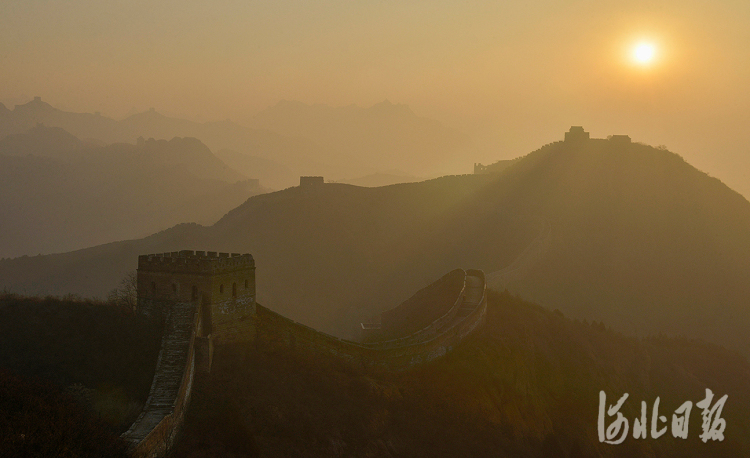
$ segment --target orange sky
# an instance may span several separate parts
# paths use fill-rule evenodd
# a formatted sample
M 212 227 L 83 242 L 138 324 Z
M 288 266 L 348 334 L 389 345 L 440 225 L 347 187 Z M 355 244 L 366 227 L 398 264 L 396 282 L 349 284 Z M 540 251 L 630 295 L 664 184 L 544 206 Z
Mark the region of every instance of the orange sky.
M 389 1 L 165 1 L 3 0 L 0 5 L 0 98 L 9 108 L 38 94 L 55 106 L 72 111 L 98 111 L 116 118 L 154 106 L 162 113 L 199 120 L 233 119 L 245 123 L 254 113 L 283 99 L 340 106 L 354 103 L 367 106 L 384 100 L 409 104 L 417 114 L 441 120 L 470 134 L 477 144 L 476 157 L 467 157 L 467 170 L 474 161 L 486 162 L 522 154 L 560 137 L 570 125 L 584 125 L 596 138 L 615 133 L 629 134 L 636 141 L 665 146 L 750 197 L 750 2 L 743 0 L 719 1 L 531 1 L 527 2 Z M 640 39 L 651 39 L 659 48 L 653 67 L 639 69 L 628 60 L 627 51 Z

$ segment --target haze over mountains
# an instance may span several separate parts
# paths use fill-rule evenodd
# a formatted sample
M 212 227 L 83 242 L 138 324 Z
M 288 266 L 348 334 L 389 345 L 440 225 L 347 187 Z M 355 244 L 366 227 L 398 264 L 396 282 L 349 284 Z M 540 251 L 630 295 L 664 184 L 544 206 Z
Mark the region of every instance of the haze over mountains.
M 387 100 L 364 109 L 355 105 L 336 108 L 320 104 L 311 105 L 292 101 L 283 101 L 258 113 L 249 122 L 252 126 L 277 132 L 290 136 L 307 138 L 326 148 L 334 161 L 357 161 L 372 171 L 399 170 L 423 176 L 433 176 L 454 173 L 463 169 L 468 173 L 471 163 L 462 155 L 472 146 L 469 137 L 436 121 L 416 116 L 406 104 L 394 104 Z
M 470 143 L 468 137 L 435 121 L 418 117 L 406 105 L 394 105 L 387 101 L 368 108 L 351 107 L 333 108 L 320 105 L 308 106 L 300 103 L 282 102 L 260 113 L 253 121 L 255 128 L 245 127 L 228 120 L 202 123 L 164 116 L 152 109 L 118 121 L 98 114 L 66 112 L 53 107 L 39 98 L 10 110 L 5 107 L 0 108 L 0 137 L 26 132 L 38 123 L 62 128 L 81 139 L 93 139 L 106 144 L 117 142 L 134 143 L 137 137 L 164 139 L 179 137 L 196 137 L 215 152 L 226 150 L 222 157 L 229 165 L 249 177 L 262 178 L 263 184 L 278 189 L 296 185 L 299 175 L 322 175 L 334 180 L 356 177 L 389 170 L 398 170 L 403 174 L 430 176 L 461 171 L 469 172 L 471 161 L 462 155 Z
M 182 225 L 141 240 L 112 244 L 72 253 L 0 262 L 0 278 L 14 291 L 105 295 L 128 270 L 134 269 L 138 254 L 191 248 L 253 253 L 256 261 L 259 302 L 322 330 L 346 335 L 357 320 L 403 301 L 410 293 L 456 267 L 480 268 L 513 291 L 576 317 L 601 320 L 616 328 L 642 335 L 663 332 L 706 338 L 750 354 L 745 331 L 750 323 L 750 202 L 670 152 L 638 144 L 619 144 L 602 138 L 580 143 L 556 142 L 535 151 L 498 174 L 445 177 L 424 182 L 371 188 L 329 183 L 317 188 L 295 188 L 253 197 L 212 226 Z M 515 275 L 493 276 L 520 258 L 524 262 Z
M 137 145 L 122 143 L 101 147 L 82 141 L 60 128 L 37 125 L 26 133 L 10 135 L 0 141 L 0 218 L 4 223 L 0 228 L 0 257 L 68 251 L 114 241 L 143 236 L 187 220 L 211 225 L 228 211 L 249 197 L 264 191 L 258 184 L 229 167 L 213 155 L 207 147 L 194 138 L 174 138 L 170 140 L 149 140 Z

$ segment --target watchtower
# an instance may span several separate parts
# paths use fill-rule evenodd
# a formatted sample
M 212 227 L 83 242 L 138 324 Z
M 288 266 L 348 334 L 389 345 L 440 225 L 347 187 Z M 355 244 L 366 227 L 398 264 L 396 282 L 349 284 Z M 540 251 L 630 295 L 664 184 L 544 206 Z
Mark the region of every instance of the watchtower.
M 192 304 L 196 307 L 202 305 L 204 335 L 212 334 L 214 339 L 218 341 L 242 340 L 244 334 L 241 322 L 255 314 L 256 307 L 255 266 L 254 260 L 251 254 L 225 253 L 184 250 L 184 251 L 144 255 L 139 256 L 137 275 L 138 307 L 144 314 L 155 314 L 164 313 L 174 304 Z
M 589 140 L 590 137 L 589 132 L 584 131 L 583 126 L 572 126 L 569 131 L 565 133 L 565 142 L 579 142 Z
M 612 143 L 618 145 L 628 145 L 632 143 L 632 142 L 631 138 L 627 135 L 609 135 L 608 140 Z

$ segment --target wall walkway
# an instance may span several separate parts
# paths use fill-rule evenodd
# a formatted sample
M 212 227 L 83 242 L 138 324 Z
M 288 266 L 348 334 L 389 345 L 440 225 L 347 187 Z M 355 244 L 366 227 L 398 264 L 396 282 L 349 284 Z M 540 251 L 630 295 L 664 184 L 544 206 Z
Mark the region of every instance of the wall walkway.
M 195 305 L 191 303 L 177 303 L 168 309 L 165 324 L 165 328 L 154 377 L 148 398 L 142 412 L 133 424 L 121 437 L 130 443 L 131 457 L 158 457 L 166 455 L 174 442 L 181 426 L 190 398 L 195 372 L 195 351 L 196 331 L 200 329 L 200 313 L 195 313 Z
M 257 345 L 276 346 L 301 349 L 320 353 L 331 354 L 357 366 L 370 367 L 378 367 L 390 370 L 402 370 L 444 355 L 485 321 L 487 301 L 484 272 L 477 270 L 468 270 L 466 274 L 464 287 L 455 305 L 448 313 L 425 328 L 402 338 L 380 342 L 360 343 L 338 338 L 321 332 L 282 316 L 260 305 L 257 306 L 255 320 Z

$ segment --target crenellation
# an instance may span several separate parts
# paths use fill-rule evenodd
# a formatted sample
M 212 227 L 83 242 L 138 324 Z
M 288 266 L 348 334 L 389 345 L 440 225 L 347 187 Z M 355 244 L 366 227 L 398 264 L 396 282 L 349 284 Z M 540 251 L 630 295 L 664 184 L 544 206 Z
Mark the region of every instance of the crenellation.
M 205 297 L 207 302 L 205 306 L 210 312 L 214 328 L 211 332 L 217 341 L 233 341 L 235 333 L 229 331 L 229 323 L 246 317 L 254 313 L 255 303 L 255 266 L 253 257 L 249 254 L 234 253 L 231 258 L 228 253 L 208 252 L 208 256 L 204 256 L 202 251 L 183 250 L 178 252 L 174 252 L 139 256 L 137 276 L 138 306 L 144 314 L 165 314 L 174 304 L 185 303 L 196 304 Z
M 254 266 L 254 258 L 249 254 L 245 254 L 233 253 L 231 257 L 226 253 L 209 252 L 207 256 L 203 256 L 203 252 L 195 252 L 183 251 L 178 253 L 176 252 L 145 255 L 139 256 L 138 261 L 139 269 L 157 269 L 164 268 L 168 269 L 177 266 L 185 266 L 188 270 L 213 271 L 223 271 L 234 268 L 244 268 L 248 266 Z M 215 254 L 217 256 L 209 256 Z

